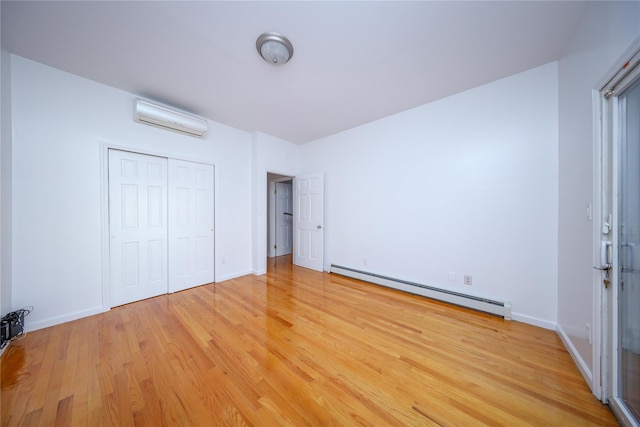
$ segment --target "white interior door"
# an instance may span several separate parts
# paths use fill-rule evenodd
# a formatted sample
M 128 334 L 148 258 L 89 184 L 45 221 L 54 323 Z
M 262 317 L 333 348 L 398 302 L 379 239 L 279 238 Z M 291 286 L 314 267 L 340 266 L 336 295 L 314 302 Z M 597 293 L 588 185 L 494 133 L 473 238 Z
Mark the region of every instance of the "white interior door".
M 116 306 L 166 293 L 167 288 L 167 159 L 163 158 L 109 149 L 109 206 L 110 228 L 110 274 L 111 306 Z
M 294 195 L 294 264 L 300 266 L 323 272 L 324 232 L 324 178 L 322 173 L 296 176 L 293 181 Z
M 293 203 L 292 186 L 292 182 L 276 182 L 276 256 L 286 255 L 292 253 L 293 235 L 293 218 L 292 207 Z
M 169 177 L 169 291 L 173 292 L 213 282 L 214 275 L 214 166 L 199 163 L 170 159 L 168 160 Z

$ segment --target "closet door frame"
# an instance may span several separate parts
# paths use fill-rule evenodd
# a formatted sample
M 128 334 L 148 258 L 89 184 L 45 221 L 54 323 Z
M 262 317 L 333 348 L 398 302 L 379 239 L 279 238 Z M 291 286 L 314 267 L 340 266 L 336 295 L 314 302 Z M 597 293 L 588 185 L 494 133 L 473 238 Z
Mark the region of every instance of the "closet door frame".
M 100 177 L 100 201 L 101 247 L 102 311 L 107 313 L 112 307 L 110 281 L 110 235 L 109 212 L 109 150 L 117 150 L 152 156 L 205 164 L 213 166 L 213 190 L 214 208 L 213 212 L 214 232 L 213 267 L 214 271 L 214 282 L 218 282 L 219 266 L 216 250 L 219 244 L 218 240 L 220 235 L 216 218 L 218 218 L 218 169 L 215 163 L 209 162 L 165 152 L 151 150 L 141 147 L 100 141 L 99 145 Z

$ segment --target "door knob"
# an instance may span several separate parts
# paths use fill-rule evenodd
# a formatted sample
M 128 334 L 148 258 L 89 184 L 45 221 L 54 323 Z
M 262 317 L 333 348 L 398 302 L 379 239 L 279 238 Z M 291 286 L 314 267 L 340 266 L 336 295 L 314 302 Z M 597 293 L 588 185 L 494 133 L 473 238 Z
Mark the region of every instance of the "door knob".
M 322 227 L 323 226 L 319 225 L 318 224 L 317 229 L 321 229 Z

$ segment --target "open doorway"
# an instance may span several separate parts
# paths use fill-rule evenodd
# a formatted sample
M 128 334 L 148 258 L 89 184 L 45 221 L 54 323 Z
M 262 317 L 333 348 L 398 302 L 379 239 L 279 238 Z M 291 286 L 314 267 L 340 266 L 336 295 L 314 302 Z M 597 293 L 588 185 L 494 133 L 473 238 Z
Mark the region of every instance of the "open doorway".
M 287 255 L 291 256 L 293 248 L 293 177 L 278 174 L 268 173 L 267 176 L 267 218 L 267 256 L 270 258 Z
M 276 196 L 277 194 L 276 187 L 278 183 L 291 183 L 291 205 L 282 203 L 284 207 L 280 212 L 283 226 L 291 223 L 291 232 L 282 233 L 287 238 L 285 245 L 291 245 L 291 251 L 289 255 L 281 255 L 289 257 L 294 265 L 318 271 L 328 271 L 323 262 L 324 256 L 324 176 L 322 172 L 294 176 L 271 173 L 267 173 L 266 192 L 266 221 L 260 224 L 266 224 L 265 233 L 260 233 L 260 236 L 264 236 L 264 241 L 259 244 L 261 253 L 266 248 L 266 256 L 259 254 L 258 262 L 267 267 L 267 261 L 276 259 L 277 239 Z M 290 212 L 288 206 L 293 206 Z

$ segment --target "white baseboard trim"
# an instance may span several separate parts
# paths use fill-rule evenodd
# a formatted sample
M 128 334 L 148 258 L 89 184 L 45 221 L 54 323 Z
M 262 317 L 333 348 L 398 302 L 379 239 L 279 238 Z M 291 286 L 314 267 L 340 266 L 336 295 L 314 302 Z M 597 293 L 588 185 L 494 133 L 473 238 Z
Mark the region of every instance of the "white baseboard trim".
M 562 341 L 565 347 L 573 359 L 588 385 L 591 390 L 593 390 L 593 380 L 592 373 L 591 369 L 587 366 L 583 358 L 582 358 L 569 337 L 565 332 L 561 325 L 557 324 L 556 332 Z
M 28 317 L 25 318 L 25 331 L 27 332 L 34 331 L 86 317 L 105 312 L 110 310 L 110 307 L 97 306 L 88 309 L 40 320 L 34 322 L 30 322 Z M 217 277 L 215 282 L 220 282 L 230 280 L 239 277 L 248 275 L 252 273 L 251 271 L 244 271 L 223 276 Z
M 216 283 L 225 281 L 233 279 L 251 274 L 256 274 L 251 270 L 247 270 L 245 271 L 239 272 L 221 276 L 217 277 L 216 278 Z
M 512 320 L 517 321 L 550 330 L 556 331 L 557 323 L 543 319 L 527 315 L 522 314 L 520 313 L 512 312 Z
M 28 332 L 33 331 L 60 324 L 97 314 L 101 313 L 105 311 L 102 306 L 97 306 L 88 309 L 53 317 L 35 322 L 28 322 L 28 317 L 25 317 L 25 331 Z

